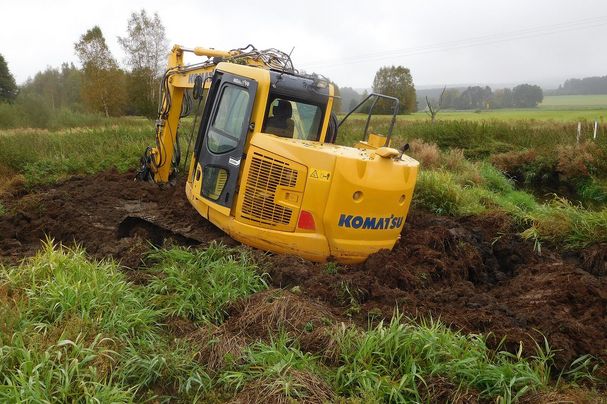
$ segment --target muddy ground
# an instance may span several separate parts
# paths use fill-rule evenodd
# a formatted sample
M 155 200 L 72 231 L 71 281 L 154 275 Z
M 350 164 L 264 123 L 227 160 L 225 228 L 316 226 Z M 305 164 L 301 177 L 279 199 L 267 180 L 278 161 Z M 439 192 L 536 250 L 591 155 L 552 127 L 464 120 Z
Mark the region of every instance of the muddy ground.
M 521 240 L 507 219 L 499 215 L 452 219 L 417 210 L 410 213 L 401 239 L 392 251 L 379 252 L 363 264 L 328 270 L 326 264 L 315 264 L 293 257 L 255 253 L 270 275 L 274 286 L 292 289 L 340 318 L 349 318 L 362 325 L 390 316 L 396 308 L 407 317 L 432 315 L 455 328 L 469 332 L 490 334 L 490 343 L 495 346 L 503 337 L 507 349 L 516 350 L 522 341 L 525 352 L 533 354 L 535 340 L 540 342 L 544 335 L 556 353 L 557 366 L 562 367 L 581 355 L 591 354 L 605 361 L 607 356 L 607 245 L 598 245 L 578 253 L 560 254 L 543 247 L 541 257 L 533 250 L 533 243 Z M 111 171 L 87 177 L 75 177 L 59 185 L 28 190 L 17 185 L 0 197 L 8 213 L 0 218 L 0 260 L 13 263 L 35 253 L 46 236 L 65 244 L 79 243 L 96 258 L 112 257 L 121 261 L 134 281 L 150 241 L 161 244 L 166 237 L 180 244 L 203 245 L 213 240 L 236 244 L 230 238 L 201 218 L 187 202 L 182 185 L 160 190 L 156 185 L 133 182 L 133 173 L 121 174 Z M 181 230 L 188 238 L 166 232 L 159 234 L 135 222 L 119 227 L 124 218 L 146 214 Z

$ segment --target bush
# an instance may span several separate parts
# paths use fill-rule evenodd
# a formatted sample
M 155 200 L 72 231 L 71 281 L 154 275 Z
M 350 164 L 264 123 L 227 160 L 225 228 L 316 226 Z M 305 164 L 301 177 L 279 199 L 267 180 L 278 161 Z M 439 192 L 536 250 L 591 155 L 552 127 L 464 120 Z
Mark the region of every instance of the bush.
M 433 143 L 427 143 L 422 140 L 418 139 L 414 139 L 409 143 L 410 147 L 410 151 L 409 154 L 418 161 L 419 161 L 422 168 L 425 169 L 435 168 L 439 166 L 440 160 L 440 151 L 437 145 Z
M 13 128 L 19 126 L 23 120 L 22 113 L 21 109 L 17 105 L 4 102 L 0 102 L 0 129 L 9 128 Z
M 25 121 L 30 126 L 36 128 L 44 128 L 48 127 L 51 117 L 51 109 L 46 103 L 43 97 L 32 94 L 18 96 L 16 103 L 21 110 Z
M 493 165 L 502 171 L 520 180 L 524 180 L 525 175 L 524 174 L 529 166 L 536 162 L 537 158 L 537 152 L 533 149 L 529 149 L 531 150 L 516 151 L 501 153 L 492 156 L 490 160 Z
M 567 179 L 581 179 L 589 176 L 597 171 L 597 164 L 602 158 L 600 148 L 592 142 L 586 142 L 576 145 L 562 145 L 557 148 L 557 163 L 556 167 L 560 175 Z

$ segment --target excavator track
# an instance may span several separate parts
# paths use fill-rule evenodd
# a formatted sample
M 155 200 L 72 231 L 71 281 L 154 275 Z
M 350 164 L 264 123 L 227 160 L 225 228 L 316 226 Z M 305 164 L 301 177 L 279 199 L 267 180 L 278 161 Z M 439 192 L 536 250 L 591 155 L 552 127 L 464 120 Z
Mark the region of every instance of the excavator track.
M 203 243 L 205 239 L 190 227 L 171 228 L 168 223 L 164 223 L 156 217 L 147 215 L 129 215 L 124 217 L 118 226 L 117 233 L 118 238 L 135 237 L 139 236 L 148 240 L 155 246 L 162 246 L 166 240 L 171 239 L 182 245 L 195 245 Z

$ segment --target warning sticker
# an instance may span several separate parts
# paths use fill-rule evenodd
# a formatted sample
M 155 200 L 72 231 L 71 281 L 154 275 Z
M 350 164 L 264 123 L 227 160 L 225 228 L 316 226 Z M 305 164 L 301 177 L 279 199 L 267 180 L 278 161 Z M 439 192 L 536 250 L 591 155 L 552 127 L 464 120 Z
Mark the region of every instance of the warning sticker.
M 314 168 L 310 170 L 309 178 L 311 178 L 322 181 L 330 181 L 331 173 L 331 172 L 325 170 L 315 169 Z

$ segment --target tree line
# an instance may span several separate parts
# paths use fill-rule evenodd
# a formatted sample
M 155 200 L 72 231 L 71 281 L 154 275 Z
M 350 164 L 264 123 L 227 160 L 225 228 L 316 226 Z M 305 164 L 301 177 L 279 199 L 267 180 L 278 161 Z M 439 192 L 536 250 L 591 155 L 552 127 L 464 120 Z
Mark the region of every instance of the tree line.
M 537 107 L 543 100 L 543 90 L 538 85 L 522 84 L 514 87 L 493 90 L 488 86 L 471 86 L 460 89 L 455 88 L 447 89 L 421 90 L 422 97 L 417 98 L 417 92 L 414 86 L 409 69 L 399 66 L 381 67 L 375 77 L 373 84 L 372 91 L 400 98 L 400 113 L 408 113 L 426 109 L 428 105 L 442 109 L 473 110 L 508 108 L 530 108 Z M 341 112 L 347 112 L 353 109 L 369 93 L 365 90 L 361 93 L 349 87 L 340 88 L 340 94 L 342 99 L 341 106 Z M 376 112 L 387 114 L 391 113 L 391 107 L 389 103 L 379 102 Z M 429 96 L 427 101 L 423 95 Z
M 550 92 L 551 95 L 588 95 L 607 94 L 607 76 L 594 76 L 592 77 L 587 77 L 579 79 L 573 78 L 567 80 L 555 90 Z
M 538 106 L 543 100 L 543 90 L 538 85 L 522 84 L 511 88 L 497 89 L 494 91 L 488 86 L 483 87 L 479 86 L 471 86 L 461 91 L 457 89 L 446 89 L 439 101 L 441 108 L 464 110 L 499 109 L 502 108 L 533 108 Z
M 66 109 L 74 111 L 101 113 L 106 116 L 139 115 L 151 117 L 155 116 L 157 103 L 159 80 L 169 50 L 164 28 L 157 13 L 149 15 L 143 10 L 132 13 L 127 23 L 126 35 L 117 39 L 127 57 L 122 67 L 111 53 L 100 26 L 95 26 L 85 32 L 74 44 L 74 50 L 83 68 L 78 68 L 72 63 L 64 63 L 58 68 L 50 67 L 30 78 L 21 86 L 17 86 L 2 55 L 0 55 L 0 100 L 21 106 L 36 126 L 43 126 L 43 120 L 54 112 Z

